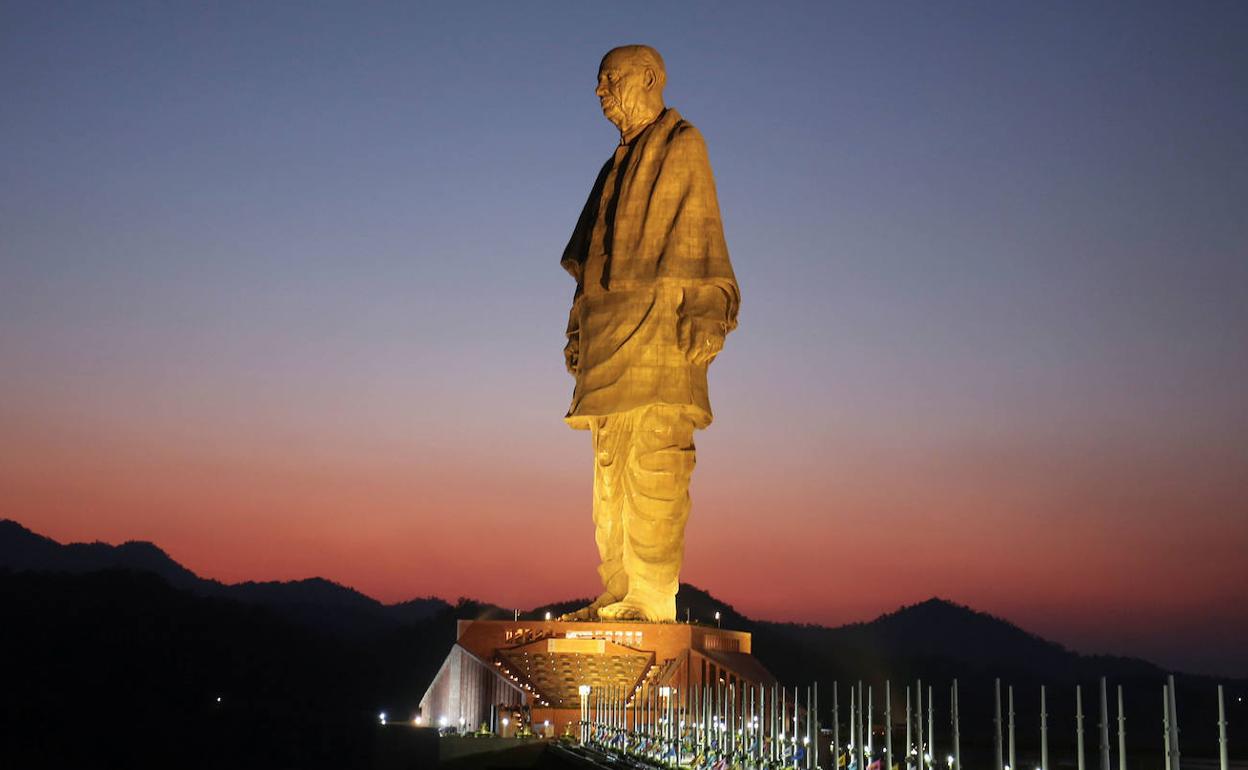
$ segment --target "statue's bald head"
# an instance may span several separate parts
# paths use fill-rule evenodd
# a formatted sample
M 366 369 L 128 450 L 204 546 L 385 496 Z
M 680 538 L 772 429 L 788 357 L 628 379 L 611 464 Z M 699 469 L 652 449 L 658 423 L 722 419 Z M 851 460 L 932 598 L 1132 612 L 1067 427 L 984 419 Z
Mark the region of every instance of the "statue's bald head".
M 658 51 L 651 46 L 638 44 L 620 46 L 612 49 L 603 57 L 600 68 L 607 66 L 609 61 L 615 66 L 623 68 L 634 68 L 640 70 L 651 69 L 657 78 L 657 88 L 661 93 L 666 81 L 666 73 L 664 61 Z
M 666 71 L 662 57 L 654 48 L 644 45 L 627 45 L 612 49 L 602 59 L 599 70 L 597 93 L 605 116 L 620 130 L 622 137 L 629 139 L 656 119 L 664 108 L 662 93 L 666 80 Z

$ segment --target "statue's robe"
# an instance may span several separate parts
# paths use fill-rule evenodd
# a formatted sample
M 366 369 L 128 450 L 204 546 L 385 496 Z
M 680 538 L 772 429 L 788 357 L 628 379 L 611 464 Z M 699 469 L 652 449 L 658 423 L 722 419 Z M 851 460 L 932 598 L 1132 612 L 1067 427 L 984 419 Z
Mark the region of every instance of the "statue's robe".
M 695 319 L 725 335 L 736 326 L 739 291 L 726 248 L 714 182 L 704 142 L 698 130 L 670 108 L 630 142 L 622 143 L 600 172 L 562 258 L 561 264 L 578 283 L 568 324 L 568 336 L 579 338 L 579 364 L 572 404 L 565 418 L 573 428 L 590 428 L 595 419 L 655 404 L 683 408 L 698 428 L 710 424 L 712 415 L 707 389 L 707 363 L 691 363 L 686 355 L 688 326 L 681 319 Z

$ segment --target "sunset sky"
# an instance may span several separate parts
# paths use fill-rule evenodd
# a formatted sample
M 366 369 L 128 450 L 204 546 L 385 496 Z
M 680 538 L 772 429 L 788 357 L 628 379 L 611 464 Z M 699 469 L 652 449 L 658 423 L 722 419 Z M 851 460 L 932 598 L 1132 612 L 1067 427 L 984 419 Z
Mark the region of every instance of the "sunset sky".
M 596 173 L 618 142 L 593 93 L 599 56 L 620 43 L 649 42 L 668 62 L 667 100 L 705 134 L 742 297 L 740 324 L 710 372 L 715 424 L 699 436 L 684 578 L 757 618 L 841 624 L 937 595 L 1002 616 L 1079 651 L 1141 655 L 1178 668 L 1248 676 L 1248 28 L 1248 5 L 1233 3 L 726 4 L 722 3 L 26 3 L 0 6 L 0 513 L 61 541 L 150 539 L 198 574 L 227 581 L 327 577 L 388 602 L 432 594 L 523 607 L 595 592 L 589 438 L 561 422 L 573 387 L 560 354 L 573 285 L 558 259 Z

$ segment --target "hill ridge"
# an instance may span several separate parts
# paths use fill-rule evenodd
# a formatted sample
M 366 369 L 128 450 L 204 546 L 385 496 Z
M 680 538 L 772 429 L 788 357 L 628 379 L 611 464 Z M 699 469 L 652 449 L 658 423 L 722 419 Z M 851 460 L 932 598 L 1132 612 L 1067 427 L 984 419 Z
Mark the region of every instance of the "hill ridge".
M 1160 674 L 1160 668 L 1144 660 L 1115 656 L 1085 656 L 1022 628 L 1007 620 L 936 595 L 880 613 L 873 619 L 833 627 L 809 623 L 752 620 L 705 590 L 682 582 L 676 603 L 692 620 L 706 622 L 719 613 L 723 625 L 754 633 L 756 648 L 773 650 L 778 676 L 791 664 L 840 657 L 843 662 L 827 661 L 827 675 L 866 665 L 904 670 L 943 661 L 953 668 L 1055 673 L 1067 679 L 1086 669 L 1086 661 L 1111 662 L 1136 674 Z M 246 581 L 230 584 L 200 577 L 149 541 L 129 540 L 117 546 L 101 542 L 62 544 L 7 518 L 0 521 L 0 570 L 84 573 L 120 568 L 155 573 L 173 586 L 203 596 L 228 599 L 266 607 L 304 625 L 336 635 L 362 637 L 443 617 L 511 619 L 513 610 L 462 596 L 452 602 L 430 595 L 387 604 L 351 587 L 318 575 L 291 581 Z M 522 614 L 534 618 L 561 613 L 587 602 L 582 598 L 541 605 Z

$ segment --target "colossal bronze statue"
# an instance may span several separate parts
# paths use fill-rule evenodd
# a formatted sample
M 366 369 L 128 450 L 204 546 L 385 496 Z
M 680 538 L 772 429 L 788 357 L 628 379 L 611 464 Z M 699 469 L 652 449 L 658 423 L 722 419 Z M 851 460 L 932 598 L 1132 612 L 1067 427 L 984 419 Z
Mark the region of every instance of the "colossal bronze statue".
M 596 92 L 605 115 L 620 131 L 620 144 L 599 174 L 560 262 L 577 282 L 567 330 L 566 363 L 576 382 L 571 406 L 565 418 L 571 427 L 591 431 L 595 460 L 593 515 L 604 592 L 590 604 L 565 619 L 673 621 L 686 522 L 690 509 L 688 486 L 695 462 L 693 433 L 713 420 L 707 390 L 707 368 L 736 324 L 739 292 L 725 244 L 714 183 L 703 139 L 698 130 L 662 101 L 666 72 L 657 50 L 635 44 L 611 50 L 601 61 Z

